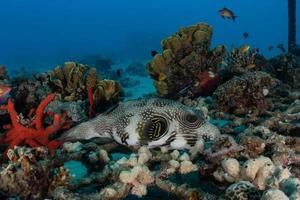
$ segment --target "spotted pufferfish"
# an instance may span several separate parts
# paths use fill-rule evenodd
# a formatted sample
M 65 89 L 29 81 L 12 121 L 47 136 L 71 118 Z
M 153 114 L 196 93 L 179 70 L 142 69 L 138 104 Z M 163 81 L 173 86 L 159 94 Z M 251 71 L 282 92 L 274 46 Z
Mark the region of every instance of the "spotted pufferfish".
M 203 141 L 214 140 L 220 137 L 220 132 L 214 125 L 210 124 L 204 115 L 201 111 L 195 110 L 178 102 L 170 100 L 157 98 L 150 98 L 148 99 L 134 100 L 119 104 L 115 109 L 108 113 L 99 115 L 90 121 L 84 122 L 64 133 L 60 139 L 63 141 L 68 141 L 87 140 L 93 138 L 100 138 L 100 140 L 107 142 L 113 140 L 120 144 L 132 147 L 148 146 L 148 148 L 165 147 L 168 149 L 191 149 L 201 138 Z

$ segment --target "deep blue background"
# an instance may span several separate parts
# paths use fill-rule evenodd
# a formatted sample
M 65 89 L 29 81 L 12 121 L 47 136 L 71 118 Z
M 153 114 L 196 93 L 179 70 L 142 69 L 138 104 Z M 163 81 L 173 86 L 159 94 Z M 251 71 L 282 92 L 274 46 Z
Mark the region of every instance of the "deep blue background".
M 68 60 L 91 54 L 102 54 L 117 60 L 118 62 L 144 60 L 150 59 L 149 52 L 154 49 L 160 50 L 160 41 L 167 36 L 178 31 L 179 27 L 191 25 L 200 22 L 207 22 L 214 27 L 213 45 L 225 44 L 231 48 L 233 44 L 237 46 L 247 42 L 254 47 L 258 47 L 265 55 L 269 56 L 280 53 L 277 49 L 270 53 L 266 50 L 269 45 L 276 45 L 280 43 L 287 44 L 287 0 L 105 0 L 0 0 L 0 63 L 12 68 L 16 68 L 22 66 L 41 69 L 46 68 L 51 68 L 56 64 Z M 232 9 L 238 17 L 236 22 L 228 21 L 221 19 L 217 11 L 224 6 Z M 246 40 L 242 38 L 242 33 L 246 31 L 250 33 L 250 38 Z

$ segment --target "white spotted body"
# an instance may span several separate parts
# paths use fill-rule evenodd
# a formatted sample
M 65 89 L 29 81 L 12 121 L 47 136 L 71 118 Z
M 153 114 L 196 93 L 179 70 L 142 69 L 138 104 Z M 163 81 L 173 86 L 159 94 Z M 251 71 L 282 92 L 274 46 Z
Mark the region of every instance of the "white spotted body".
M 200 140 L 213 140 L 221 136 L 218 129 L 207 121 L 201 112 L 192 109 L 175 101 L 157 98 L 152 98 L 150 99 L 146 99 L 130 101 L 121 104 L 109 113 L 100 115 L 89 121 L 82 123 L 63 134 L 61 138 L 63 141 L 74 140 L 83 140 L 98 137 L 105 141 L 111 139 L 123 145 L 136 147 L 143 146 L 147 146 L 150 148 L 161 147 L 163 146 L 169 149 L 178 149 L 191 148 Z

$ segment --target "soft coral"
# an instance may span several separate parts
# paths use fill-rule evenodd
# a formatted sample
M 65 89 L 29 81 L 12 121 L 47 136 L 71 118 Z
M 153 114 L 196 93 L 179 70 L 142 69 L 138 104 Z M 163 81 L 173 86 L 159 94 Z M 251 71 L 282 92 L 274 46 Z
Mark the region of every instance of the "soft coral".
M 43 125 L 43 119 L 45 115 L 44 111 L 48 104 L 53 101 L 56 95 L 54 94 L 50 94 L 43 100 L 37 108 L 35 117 L 28 127 L 20 123 L 18 119 L 18 115 L 14 107 L 14 104 L 10 98 L 6 106 L 0 106 L 0 109 L 6 110 L 10 116 L 11 120 L 11 125 L 5 127 L 9 129 L 4 136 L 0 137 L 0 144 L 8 144 L 9 148 L 13 148 L 18 145 L 28 145 L 31 147 L 46 146 L 52 154 L 61 144 L 61 142 L 56 140 L 50 140 L 49 137 L 58 131 L 65 128 L 69 127 L 70 123 L 67 119 L 66 114 L 58 115 L 60 114 L 54 114 L 53 119 L 53 124 L 45 128 Z
M 221 76 L 210 71 L 206 71 L 201 73 L 197 76 L 199 80 L 200 95 L 204 96 L 208 96 L 211 95 L 220 83 L 221 78 L 219 77 Z

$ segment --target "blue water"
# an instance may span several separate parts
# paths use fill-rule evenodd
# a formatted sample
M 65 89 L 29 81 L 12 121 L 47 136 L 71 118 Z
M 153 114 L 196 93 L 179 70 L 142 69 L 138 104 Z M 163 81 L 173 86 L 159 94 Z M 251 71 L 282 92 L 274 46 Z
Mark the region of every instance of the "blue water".
M 49 69 L 58 63 L 79 58 L 86 55 L 101 54 L 118 62 L 144 61 L 151 59 L 149 52 L 154 49 L 160 51 L 160 40 L 178 31 L 179 27 L 191 25 L 200 22 L 207 22 L 214 27 L 213 45 L 224 44 L 230 47 L 234 45 L 238 46 L 245 43 L 249 44 L 254 47 L 258 47 L 263 54 L 269 57 L 281 53 L 276 48 L 271 52 L 266 51 L 268 46 L 282 43 L 287 44 L 287 0 L 174 0 L 65 0 L 0 0 L 0 63 L 6 65 L 11 69 L 25 67 L 29 69 Z M 235 22 L 223 20 L 216 12 L 225 6 L 233 10 L 238 17 Z M 242 36 L 242 32 L 249 32 L 250 36 L 246 41 Z

